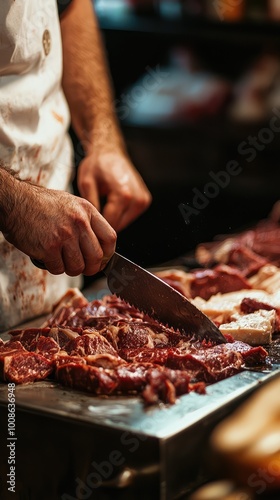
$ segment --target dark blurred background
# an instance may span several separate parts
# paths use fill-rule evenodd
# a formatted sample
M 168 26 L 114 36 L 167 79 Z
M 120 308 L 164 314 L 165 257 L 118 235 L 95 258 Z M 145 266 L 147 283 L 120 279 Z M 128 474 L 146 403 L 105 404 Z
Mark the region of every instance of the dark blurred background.
M 153 203 L 149 211 L 118 236 L 118 251 L 142 265 L 154 266 L 189 252 L 200 242 L 210 240 L 217 234 L 237 231 L 267 216 L 280 194 L 279 177 L 280 155 L 280 9 L 278 0 L 242 0 L 238 3 L 227 0 L 96 0 L 94 4 L 104 39 L 115 93 L 115 106 L 131 157 L 153 194 Z M 237 175 L 231 175 L 226 187 L 215 187 L 210 173 L 225 172 L 232 160 L 236 161 L 240 171 Z M 197 211 L 186 222 L 179 208 L 182 204 Z M 194 197 L 198 192 L 205 196 L 198 210 Z M 80 157 L 80 148 L 73 134 L 77 162 Z

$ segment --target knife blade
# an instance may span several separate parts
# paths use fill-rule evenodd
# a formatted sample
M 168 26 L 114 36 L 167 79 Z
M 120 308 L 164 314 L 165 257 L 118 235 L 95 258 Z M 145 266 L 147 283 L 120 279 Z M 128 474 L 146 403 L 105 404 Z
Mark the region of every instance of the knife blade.
M 201 341 L 207 339 L 217 343 L 226 343 L 226 340 L 214 323 L 185 297 L 162 280 L 153 274 L 117 253 L 115 253 L 103 271 L 107 277 L 107 282 L 109 290 L 128 303 L 163 324 L 169 326 Z
M 126 258 L 115 252 L 103 271 L 107 278 L 108 287 L 111 292 L 150 317 L 167 326 L 185 333 L 188 337 L 193 337 L 200 341 L 207 339 L 217 344 L 226 343 L 226 339 L 212 321 L 185 297 L 162 280 L 153 274 Z M 34 265 L 42 269 L 46 269 L 44 262 L 36 259 L 31 259 Z

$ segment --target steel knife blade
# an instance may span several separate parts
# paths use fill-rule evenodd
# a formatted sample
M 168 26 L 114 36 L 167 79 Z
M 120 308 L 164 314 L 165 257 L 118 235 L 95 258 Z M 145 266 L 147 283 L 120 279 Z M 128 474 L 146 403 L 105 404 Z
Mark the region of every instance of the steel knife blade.
M 107 277 L 107 281 L 109 290 L 128 303 L 163 324 L 185 333 L 188 336 L 193 337 L 200 341 L 206 339 L 216 343 L 224 343 L 227 341 L 214 323 L 185 297 L 162 280 L 143 268 L 117 253 L 115 253 L 103 271 Z

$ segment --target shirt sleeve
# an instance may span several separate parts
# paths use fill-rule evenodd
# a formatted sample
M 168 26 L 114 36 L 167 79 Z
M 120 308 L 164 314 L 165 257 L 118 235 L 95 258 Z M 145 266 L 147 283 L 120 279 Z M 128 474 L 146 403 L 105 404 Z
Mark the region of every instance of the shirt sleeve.
M 70 4 L 73 1 L 71 0 L 57 0 L 58 12 L 60 16 L 64 11 Z

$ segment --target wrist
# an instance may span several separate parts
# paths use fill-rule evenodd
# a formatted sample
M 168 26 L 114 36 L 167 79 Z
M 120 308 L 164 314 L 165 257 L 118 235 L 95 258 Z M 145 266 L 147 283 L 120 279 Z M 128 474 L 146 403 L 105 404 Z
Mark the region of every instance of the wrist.
M 81 143 L 85 152 L 86 156 L 90 156 L 92 154 L 102 154 L 110 152 L 115 152 L 119 153 L 123 155 L 127 155 L 126 145 L 124 139 L 117 123 L 114 118 L 103 117 L 95 121 L 94 126 L 91 130 L 84 131 Z

